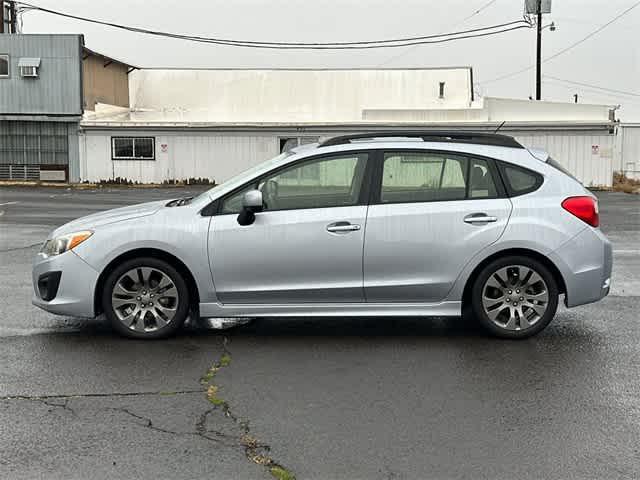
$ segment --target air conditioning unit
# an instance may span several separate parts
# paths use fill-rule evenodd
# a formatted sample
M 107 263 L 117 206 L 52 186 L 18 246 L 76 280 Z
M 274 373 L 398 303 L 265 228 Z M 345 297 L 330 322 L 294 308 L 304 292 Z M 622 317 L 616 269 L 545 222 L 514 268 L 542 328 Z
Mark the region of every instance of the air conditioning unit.
M 22 66 L 24 67 L 20 67 L 20 75 L 23 77 L 38 77 L 38 68 L 33 66 Z
M 20 58 L 18 64 L 20 75 L 21 77 L 32 78 L 37 78 L 40 64 L 40 58 Z

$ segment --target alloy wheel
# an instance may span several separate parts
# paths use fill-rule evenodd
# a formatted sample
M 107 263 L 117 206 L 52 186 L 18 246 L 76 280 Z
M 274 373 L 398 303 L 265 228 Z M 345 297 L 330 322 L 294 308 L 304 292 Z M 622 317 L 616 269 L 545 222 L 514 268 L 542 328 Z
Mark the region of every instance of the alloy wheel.
M 521 265 L 509 265 L 496 270 L 486 281 L 482 289 L 482 305 L 485 313 L 492 322 L 502 329 L 515 331 L 528 329 L 537 323 L 544 315 L 547 310 L 549 302 L 549 294 L 548 287 L 541 275 L 532 268 Z
M 121 275 L 116 282 L 111 297 L 111 304 L 119 321 L 131 330 L 143 333 L 156 331 L 164 327 L 172 321 L 176 314 L 179 303 L 179 295 L 175 284 L 167 274 L 156 268 L 146 267 L 136 267 Z

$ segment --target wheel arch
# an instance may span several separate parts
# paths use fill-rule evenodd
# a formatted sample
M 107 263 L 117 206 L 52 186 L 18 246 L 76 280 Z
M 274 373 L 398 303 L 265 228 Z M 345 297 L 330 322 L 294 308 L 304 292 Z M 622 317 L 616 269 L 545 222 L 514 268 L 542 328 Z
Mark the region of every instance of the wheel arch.
M 163 260 L 172 265 L 183 277 L 191 295 L 189 294 L 190 312 L 197 315 L 200 298 L 198 286 L 192 273 L 185 263 L 173 254 L 157 248 L 137 248 L 122 253 L 110 261 L 100 274 L 98 278 L 94 292 L 94 309 L 96 316 L 102 313 L 102 309 L 101 294 L 106 280 L 109 274 L 120 264 L 125 261 L 136 258 L 145 257 L 149 257 Z
M 523 248 L 511 248 L 496 252 L 481 261 L 473 270 L 466 281 L 462 297 L 462 304 L 463 308 L 470 305 L 472 288 L 476 279 L 484 267 L 493 261 L 506 256 L 514 256 L 514 255 L 527 257 L 538 261 L 548 268 L 557 284 L 560 294 L 566 294 L 567 290 L 565 281 L 560 271 L 553 261 L 546 256 L 534 250 Z

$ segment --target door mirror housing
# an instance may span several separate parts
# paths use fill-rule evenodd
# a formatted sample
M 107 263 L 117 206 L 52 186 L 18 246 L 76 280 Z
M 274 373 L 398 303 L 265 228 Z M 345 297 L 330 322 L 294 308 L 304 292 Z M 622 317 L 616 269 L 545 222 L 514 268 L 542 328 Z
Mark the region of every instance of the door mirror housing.
M 258 212 L 262 210 L 263 206 L 263 201 L 262 192 L 259 190 L 251 190 L 246 192 L 243 196 L 242 201 L 243 209 L 250 210 L 254 212 Z
M 238 216 L 238 223 L 243 226 L 250 225 L 255 221 L 255 213 L 262 211 L 263 207 L 263 201 L 262 192 L 258 190 L 250 190 L 245 193 L 242 198 L 242 210 Z

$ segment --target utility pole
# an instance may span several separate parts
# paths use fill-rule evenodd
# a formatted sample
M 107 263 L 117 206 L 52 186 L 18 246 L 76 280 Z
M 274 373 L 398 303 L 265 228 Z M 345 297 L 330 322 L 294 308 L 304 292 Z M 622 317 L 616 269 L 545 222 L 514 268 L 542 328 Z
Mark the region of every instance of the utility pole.
M 18 33 L 17 30 L 17 23 L 16 12 L 15 1 L 9 1 L 9 8 L 10 22 L 9 29 L 8 33 L 14 33 L 12 34 Z
M 541 84 L 542 76 L 541 72 L 542 38 L 542 0 L 537 0 L 537 47 L 536 70 L 536 100 L 541 100 Z
M 5 32 L 5 21 L 4 17 L 5 11 L 5 5 L 3 0 L 0 0 L 0 34 L 6 33 Z

